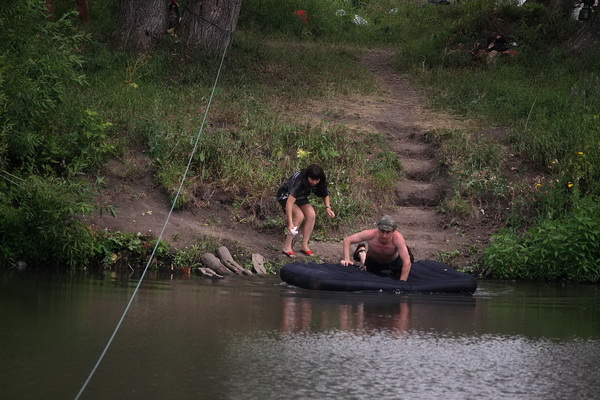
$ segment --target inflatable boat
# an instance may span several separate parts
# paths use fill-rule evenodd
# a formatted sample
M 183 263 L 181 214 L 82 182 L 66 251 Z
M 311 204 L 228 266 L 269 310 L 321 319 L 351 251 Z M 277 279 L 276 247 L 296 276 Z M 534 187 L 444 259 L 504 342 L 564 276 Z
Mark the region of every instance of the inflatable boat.
M 448 293 L 471 294 L 475 292 L 477 287 L 477 281 L 473 276 L 458 271 L 444 264 L 429 260 L 420 260 L 413 263 L 408 280 L 400 281 L 391 277 L 378 275 L 360 270 L 356 267 L 337 264 L 323 264 L 295 262 L 285 265 L 280 271 L 280 277 L 285 283 L 302 288 L 315 290 L 344 291 L 350 292 L 359 291 L 403 293 Z

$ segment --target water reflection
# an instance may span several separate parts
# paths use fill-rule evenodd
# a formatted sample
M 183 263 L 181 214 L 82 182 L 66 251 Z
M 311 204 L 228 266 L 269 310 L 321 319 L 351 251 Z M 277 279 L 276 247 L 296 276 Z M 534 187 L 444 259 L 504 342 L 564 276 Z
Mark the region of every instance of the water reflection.
M 95 399 L 125 398 L 129 399 L 204 398 L 216 399 L 403 398 L 407 397 L 465 399 L 532 399 L 593 398 L 600 390 L 600 288 L 587 286 L 558 287 L 497 282 L 481 285 L 475 296 L 427 295 L 400 295 L 373 293 L 343 293 L 308 291 L 282 285 L 276 277 L 236 277 L 216 281 L 194 276 L 149 274 L 123 326 L 84 398 Z M 107 274 L 99 277 L 65 276 L 0 276 L 0 392 L 3 399 L 73 398 L 113 330 L 137 281 L 124 276 Z
M 474 329 L 475 321 L 485 320 L 486 316 L 485 306 L 477 299 L 470 296 L 442 295 L 400 295 L 375 293 L 310 293 L 290 290 L 282 296 L 282 331 L 293 332 L 325 331 L 332 329 L 347 331 L 366 331 L 371 333 L 381 331 L 398 336 L 410 330 L 435 330 L 457 334 Z
M 325 302 L 315 302 L 315 299 L 292 295 L 282 295 L 282 331 L 289 332 L 336 329 L 347 331 L 382 329 L 391 332 L 400 333 L 409 329 L 410 306 L 407 299 L 388 294 L 380 297 L 370 298 L 366 295 L 355 295 L 363 298 L 359 300 L 349 300 L 345 302 L 341 302 L 331 299 Z

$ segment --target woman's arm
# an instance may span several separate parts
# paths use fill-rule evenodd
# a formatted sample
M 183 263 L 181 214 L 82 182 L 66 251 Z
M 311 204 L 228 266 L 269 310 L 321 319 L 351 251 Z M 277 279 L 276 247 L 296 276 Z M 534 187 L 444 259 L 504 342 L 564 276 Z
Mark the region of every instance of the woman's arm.
M 328 195 L 323 198 L 327 213 L 331 218 L 335 217 L 335 214 L 333 210 L 332 209 L 330 201 L 330 196 Z

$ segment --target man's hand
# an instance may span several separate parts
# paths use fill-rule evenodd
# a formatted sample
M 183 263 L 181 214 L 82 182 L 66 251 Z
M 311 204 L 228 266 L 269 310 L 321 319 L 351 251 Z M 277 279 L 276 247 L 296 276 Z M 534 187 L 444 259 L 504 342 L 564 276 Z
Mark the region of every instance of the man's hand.
M 344 266 L 349 266 L 354 265 L 353 261 L 346 259 L 342 260 L 339 262 Z

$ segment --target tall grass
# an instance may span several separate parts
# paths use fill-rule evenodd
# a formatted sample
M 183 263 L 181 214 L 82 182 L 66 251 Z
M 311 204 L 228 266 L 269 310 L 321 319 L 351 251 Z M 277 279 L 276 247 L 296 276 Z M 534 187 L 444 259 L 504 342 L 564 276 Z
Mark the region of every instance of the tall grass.
M 441 8 L 407 0 L 320 1 L 315 0 L 244 0 L 237 33 L 225 66 L 180 205 L 211 200 L 205 194 L 223 190 L 240 218 L 267 227 L 281 216 L 273 197 L 279 183 L 296 170 L 314 162 L 322 164 L 332 185 L 332 202 L 341 219 L 318 219 L 332 228 L 353 222 L 357 215 L 372 213 L 378 208 L 372 199 L 384 200 L 392 197 L 391 185 L 401 171 L 398 158 L 387 150 L 382 138 L 332 123 L 316 124 L 300 116 L 310 103 L 339 96 L 360 96 L 377 88 L 369 73 L 356 64 L 362 48 L 376 45 L 400 47 L 396 65 L 429 85 L 439 105 L 464 114 L 511 126 L 514 148 L 535 161 L 545 174 L 535 192 L 535 213 L 542 228 L 551 216 L 569 233 L 569 225 L 600 193 L 600 146 L 598 116 L 600 97 L 596 67 L 600 59 L 597 55 L 567 56 L 557 45 L 576 29 L 575 22 L 555 17 L 539 4 L 517 7 L 509 2 L 477 0 Z M 52 38 L 68 56 L 35 61 L 53 66 L 66 65 L 57 74 L 40 74 L 40 80 L 12 79 L 9 87 L 7 75 L 23 69 L 6 69 L 26 52 L 2 52 L 0 104 L 14 106 L 16 83 L 30 89 L 34 100 L 53 86 L 45 85 L 43 79 L 53 78 L 60 95 L 49 94 L 49 108 L 15 108 L 16 112 L 1 115 L 11 120 L 28 112 L 49 110 L 47 119 L 19 119 L 23 125 L 38 124 L 23 135 L 10 131 L 18 123 L 3 124 L 0 134 L 0 166 L 21 173 L 14 160 L 25 160 L 29 169 L 66 177 L 92 171 L 118 148 L 123 158 L 133 151 L 146 151 L 157 168 L 157 179 L 172 195 L 181 177 L 208 100 L 219 61 L 181 48 L 175 37 L 166 37 L 161 47 L 146 55 L 121 52 L 111 35 L 117 26 L 118 0 L 111 0 L 93 5 L 92 21 L 88 26 L 46 25 L 40 3 L 31 15 L 35 23 L 9 26 L 22 47 L 34 53 Z M 447 163 L 455 163 L 455 153 L 470 151 L 463 168 L 455 169 L 457 199 L 503 190 L 489 179 L 498 172 L 501 154 L 489 142 L 471 142 L 456 133 L 445 135 L 454 141 L 445 147 Z M 91 251 L 88 233 L 78 230 L 72 235 L 77 243 L 64 243 L 60 227 L 69 225 L 68 210 L 88 211 L 88 202 L 71 204 L 69 186 L 61 181 L 55 198 L 48 196 L 46 205 L 33 200 L 24 206 L 41 212 L 58 209 L 57 218 L 46 222 L 57 227 L 51 232 L 75 260 Z M 518 54 L 488 66 L 471 58 L 473 45 L 498 32 L 518 43 Z M 13 199 L 29 198 L 28 190 L 2 191 L 2 215 L 6 223 L 20 223 Z M 533 252 L 540 247 L 536 240 L 523 241 L 509 232 L 509 239 L 493 245 L 490 255 L 514 242 L 513 253 L 521 246 Z M 36 154 L 16 151 L 5 143 L 11 141 L 36 149 Z M 512 218 L 516 230 L 536 219 Z M 57 12 L 67 12 L 73 5 L 66 0 L 57 5 Z M 18 35 L 18 28 L 26 32 L 54 32 L 58 35 Z M 576 236 L 595 255 L 589 236 Z M 2 189 L 12 185 L 10 175 L 2 175 Z M 0 246 L 0 258 L 16 260 L 13 256 Z M 30 7 L 34 0 L 10 3 Z M 600 216 L 585 214 L 595 224 Z M 306 23 L 296 11 L 305 10 Z M 568 272 L 551 275 L 572 278 Z M 76 141 L 76 150 L 64 145 Z M 42 194 L 44 184 L 35 185 Z
M 318 0 L 293 0 L 289 1 L 269 0 L 251 0 L 244 2 L 239 19 L 239 27 L 244 30 L 249 30 L 263 34 L 279 36 L 283 35 L 303 40 L 314 40 L 323 42 L 365 44 L 395 44 L 399 42 L 405 33 L 405 26 L 398 24 L 404 20 L 397 17 L 405 12 L 404 7 L 409 4 L 421 4 L 417 1 L 405 0 L 353 0 L 349 1 L 339 0 L 322 1 Z M 305 11 L 307 22 L 296 14 L 299 10 Z
M 208 201 L 206 193 L 224 192 L 243 219 L 264 227 L 281 215 L 274 198 L 278 185 L 295 171 L 313 163 L 322 164 L 331 183 L 333 204 L 340 218 L 324 222 L 330 230 L 353 222 L 357 216 L 368 215 L 379 208 L 368 193 L 374 193 L 380 199 L 392 199 L 393 193 L 391 182 L 401 173 L 399 158 L 387 151 L 383 140 L 375 135 L 354 131 L 334 123 L 316 124 L 302 114 L 309 113 L 307 102 L 343 96 L 356 96 L 373 92 L 378 86 L 370 73 L 357 65 L 360 49 L 348 44 L 338 45 L 272 37 L 269 41 L 253 32 L 239 31 L 227 57 L 203 131 L 198 151 L 177 206 L 201 205 Z M 77 101 L 91 104 L 103 110 L 103 116 L 113 123 L 123 156 L 131 149 L 147 152 L 152 158 L 158 180 L 171 195 L 175 195 L 206 108 L 219 61 L 180 48 L 175 44 L 166 42 L 165 47 L 151 54 L 126 54 L 97 43 L 88 64 L 90 88 L 76 93 Z
M 510 127 L 513 151 L 536 162 L 540 177 L 527 188 L 504 182 L 506 189 L 500 191 L 516 196 L 505 204 L 513 206 L 511 216 L 507 221 L 512 228 L 499 235 L 487 251 L 484 261 L 493 277 L 560 279 L 598 281 L 598 271 L 592 266 L 598 263 L 597 239 L 594 233 L 600 220 L 596 205 L 600 194 L 600 126 L 599 122 L 600 84 L 597 69 L 600 54 L 591 51 L 577 55 L 571 54 L 561 45 L 579 26 L 571 19 L 557 16 L 541 5 L 529 4 L 519 8 L 510 3 L 481 0 L 428 10 L 412 8 L 412 15 L 424 15 L 416 20 L 396 58 L 398 68 L 412 73 L 430 88 L 435 104 L 467 116 Z M 471 50 L 487 45 L 488 37 L 502 34 L 515 44 L 516 55 L 503 56 L 490 64 L 472 57 Z M 456 148 L 458 160 L 449 160 L 454 166 L 454 176 L 463 176 L 463 185 L 469 184 L 473 165 L 464 162 L 472 152 L 467 149 Z M 482 173 L 499 163 L 495 158 L 493 164 L 476 166 Z M 468 198 L 474 192 L 457 191 L 461 198 Z

